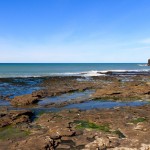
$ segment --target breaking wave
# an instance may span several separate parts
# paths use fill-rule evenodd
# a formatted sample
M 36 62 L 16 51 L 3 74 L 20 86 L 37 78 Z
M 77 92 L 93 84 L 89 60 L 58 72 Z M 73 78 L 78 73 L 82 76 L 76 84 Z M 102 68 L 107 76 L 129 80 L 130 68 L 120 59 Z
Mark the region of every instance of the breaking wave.
M 142 69 L 144 70 L 105 70 L 99 71 L 94 70 L 82 72 L 74 72 L 58 73 L 14 73 L 4 74 L 0 74 L 0 78 L 12 78 L 19 77 L 23 78 L 34 77 L 39 77 L 56 76 L 84 76 L 82 77 L 98 76 L 115 75 L 150 75 L 150 69 L 144 69 L 146 70 Z
M 138 64 L 138 66 L 143 67 L 147 66 L 147 64 Z

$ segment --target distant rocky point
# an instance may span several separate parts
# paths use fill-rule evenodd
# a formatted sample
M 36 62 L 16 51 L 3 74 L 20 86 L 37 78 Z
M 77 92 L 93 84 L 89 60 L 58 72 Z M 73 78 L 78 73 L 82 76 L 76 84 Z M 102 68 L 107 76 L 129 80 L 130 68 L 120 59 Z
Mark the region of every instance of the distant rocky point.
M 150 59 L 148 59 L 148 64 L 146 65 L 150 66 Z

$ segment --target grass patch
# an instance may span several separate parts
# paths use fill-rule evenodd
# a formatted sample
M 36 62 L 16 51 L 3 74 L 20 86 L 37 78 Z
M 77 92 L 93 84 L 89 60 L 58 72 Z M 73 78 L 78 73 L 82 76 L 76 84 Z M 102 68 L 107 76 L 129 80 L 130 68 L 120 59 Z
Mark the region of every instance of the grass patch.
M 139 118 L 133 119 L 131 122 L 135 124 L 146 121 L 146 118 L 141 117 Z
M 79 129 L 91 129 L 100 130 L 106 132 L 110 132 L 110 129 L 108 125 L 98 125 L 94 123 L 88 121 L 80 120 L 76 120 L 75 119 L 74 124 L 76 124 L 76 128 Z
M 30 132 L 26 131 L 23 131 L 17 128 L 11 127 L 13 126 L 7 126 L 9 127 L 0 128 L 0 140 L 13 139 L 22 138 L 28 136 Z

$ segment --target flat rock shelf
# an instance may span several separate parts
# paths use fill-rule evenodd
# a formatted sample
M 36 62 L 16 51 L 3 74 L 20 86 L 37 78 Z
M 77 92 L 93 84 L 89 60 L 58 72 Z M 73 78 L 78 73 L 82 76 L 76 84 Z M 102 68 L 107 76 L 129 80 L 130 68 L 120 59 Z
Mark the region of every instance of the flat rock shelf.
M 102 149 L 115 150 L 126 149 L 141 150 L 150 148 L 150 132 L 149 128 L 150 124 L 150 78 L 148 74 L 115 74 L 109 73 L 104 76 L 82 77 L 84 76 L 61 76 L 29 78 L 0 78 L 0 146 L 2 150 L 14 150 L 19 149 L 24 150 L 32 148 L 34 150 L 38 149 L 45 150 L 60 150 L 65 149 L 78 150 L 89 150 Z

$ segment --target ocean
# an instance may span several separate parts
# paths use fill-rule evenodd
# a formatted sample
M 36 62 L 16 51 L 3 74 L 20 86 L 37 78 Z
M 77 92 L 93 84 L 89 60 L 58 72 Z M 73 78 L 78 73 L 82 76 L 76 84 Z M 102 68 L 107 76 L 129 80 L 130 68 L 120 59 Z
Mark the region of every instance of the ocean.
M 138 73 L 142 72 L 149 73 L 150 71 L 150 67 L 146 65 L 148 64 L 142 63 L 0 63 L 0 78 L 19 77 L 34 77 L 53 76 L 97 76 L 104 75 L 109 72 L 114 72 L 118 73 L 129 72 Z

